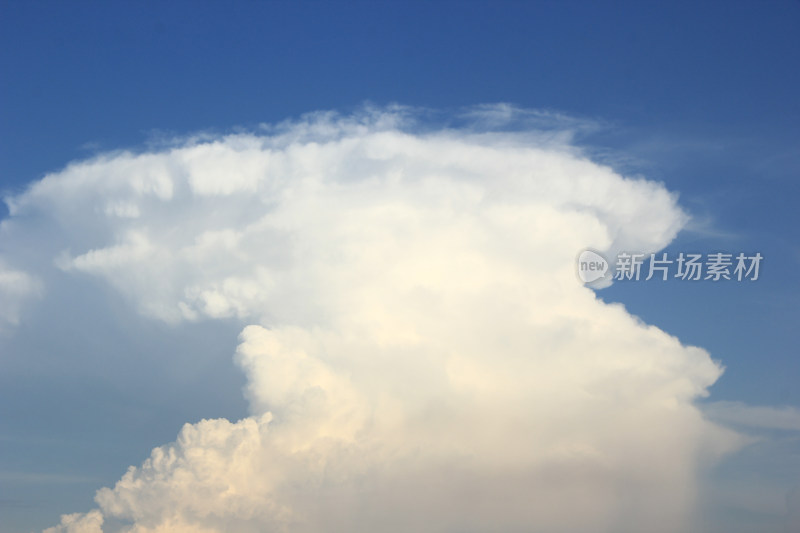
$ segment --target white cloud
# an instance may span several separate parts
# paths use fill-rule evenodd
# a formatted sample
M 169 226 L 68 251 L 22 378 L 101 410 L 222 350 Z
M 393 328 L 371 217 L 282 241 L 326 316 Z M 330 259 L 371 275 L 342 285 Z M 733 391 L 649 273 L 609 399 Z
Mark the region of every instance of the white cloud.
M 102 526 L 104 522 L 102 514 L 97 509 L 85 514 L 77 513 L 65 515 L 61 516 L 61 523 L 57 526 L 45 529 L 43 533 L 102 533 Z
M 209 420 L 185 426 L 176 442 L 153 451 L 150 459 L 96 496 L 102 516 L 129 522 L 129 531 L 517 531 L 691 531 L 697 467 L 739 444 L 737 436 L 705 420 L 693 404 L 722 373 L 709 355 L 631 317 L 620 305 L 606 305 L 576 279 L 573 262 L 580 249 L 657 251 L 670 242 L 687 220 L 673 196 L 659 184 L 625 178 L 582 157 L 577 149 L 531 131 L 487 134 L 470 129 L 413 134 L 405 110 L 372 110 L 354 117 L 319 114 L 257 134 L 232 135 L 139 155 L 119 153 L 72 165 L 9 201 L 14 215 L 6 228 L 18 243 L 25 239 L 30 217 L 66 238 L 50 239 L 36 252 L 68 273 L 88 275 L 110 284 L 146 315 L 169 322 L 229 317 L 252 324 L 243 330 L 235 361 L 246 371 L 252 416 L 241 421 Z M 491 114 L 494 122 L 515 110 Z
M 42 290 L 42 284 L 36 277 L 26 272 L 7 267 L 0 256 L 0 303 L 0 332 L 17 325 L 20 319 L 20 313 L 24 304 L 31 299 L 41 296 Z

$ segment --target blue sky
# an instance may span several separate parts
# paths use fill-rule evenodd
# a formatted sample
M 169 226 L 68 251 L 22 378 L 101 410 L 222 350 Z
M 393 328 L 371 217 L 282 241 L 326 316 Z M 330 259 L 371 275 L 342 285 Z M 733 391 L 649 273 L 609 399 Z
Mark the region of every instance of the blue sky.
M 670 252 L 759 252 L 765 257 L 760 279 L 755 283 L 621 282 L 598 293 L 603 300 L 622 302 L 633 314 L 692 345 L 703 347 L 727 369 L 707 400 L 800 409 L 800 360 L 797 345 L 798 303 L 800 164 L 800 2 L 347 2 L 168 2 L 4 2 L 0 3 L 0 188 L 7 196 L 22 193 L 28 185 L 74 161 L 121 149 L 144 152 L 168 139 L 206 131 L 210 136 L 255 129 L 321 109 L 355 113 L 367 103 L 380 107 L 396 103 L 447 116 L 467 107 L 501 102 L 565 115 L 593 127 L 576 133 L 575 142 L 593 158 L 625 175 L 644 176 L 679 194 L 679 203 L 694 219 L 666 249 Z M 29 531 L 57 524 L 59 514 L 90 510 L 96 489 L 113 484 L 130 464 L 139 464 L 153 447 L 172 441 L 183 423 L 214 417 L 241 418 L 247 415 L 242 371 L 229 363 L 242 324 L 234 319 L 171 326 L 138 314 L 120 294 L 83 277 L 52 289 L 48 298 L 0 342 L 0 532 Z M 799 433 L 768 429 L 768 443 L 723 464 L 710 479 L 736 479 L 741 486 L 765 480 L 784 492 L 800 484 Z M 710 521 L 736 520 L 745 531 L 779 531 L 782 518 L 754 504 L 733 509 L 732 498 L 709 505 Z M 92 316 L 102 334 L 88 339 L 80 316 Z M 12 252 L 20 259 L 35 252 L 0 241 L 0 254 Z M 775 462 L 767 461 L 772 447 L 783 450 Z M 73 306 L 46 305 L 57 300 Z

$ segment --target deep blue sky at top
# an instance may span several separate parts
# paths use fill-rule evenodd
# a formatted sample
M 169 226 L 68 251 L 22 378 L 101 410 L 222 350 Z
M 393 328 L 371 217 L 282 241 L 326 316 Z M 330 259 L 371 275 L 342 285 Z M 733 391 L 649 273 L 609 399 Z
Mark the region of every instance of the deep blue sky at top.
M 800 373 L 794 339 L 800 290 L 793 276 L 800 262 L 797 204 L 800 161 L 800 2 L 569 2 L 150 2 L 1 2 L 0 22 L 0 190 L 19 190 L 28 182 L 98 150 L 140 146 L 158 132 L 181 134 L 277 121 L 317 109 L 352 110 L 366 101 L 452 109 L 467 105 L 500 101 L 610 121 L 613 127 L 591 141 L 639 158 L 645 175 L 681 192 L 682 204 L 701 218 L 710 218 L 714 231 L 739 237 L 691 236 L 675 245 L 765 252 L 774 269 L 757 287 L 626 286 L 609 289 L 609 297 L 624 300 L 634 312 L 731 363 L 728 380 L 738 393 L 726 396 L 758 402 L 800 403 L 790 385 Z
M 92 141 L 107 149 L 138 143 L 153 129 L 181 132 L 278 120 L 314 109 L 349 108 L 369 99 L 377 103 L 397 102 L 441 108 L 500 101 L 602 117 L 655 130 L 699 134 L 756 134 L 766 142 L 796 141 L 800 108 L 800 2 L 410 2 L 306 3 L 284 2 L 3 2 L 0 26 L 0 125 L 0 177 L 4 185 L 23 183 L 82 155 L 79 146 Z

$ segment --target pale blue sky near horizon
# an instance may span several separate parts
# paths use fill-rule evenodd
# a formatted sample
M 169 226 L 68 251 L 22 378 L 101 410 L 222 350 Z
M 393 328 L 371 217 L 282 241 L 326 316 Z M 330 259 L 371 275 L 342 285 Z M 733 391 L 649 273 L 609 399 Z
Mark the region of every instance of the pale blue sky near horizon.
M 345 2 L 20 2 L 0 0 L 0 193 L 11 194 L 67 164 L 108 150 L 143 149 L 155 138 L 205 131 L 224 132 L 290 119 L 315 110 L 350 112 L 369 102 L 382 107 L 392 103 L 447 112 L 478 104 L 506 102 L 523 108 L 552 111 L 603 125 L 576 139 L 595 159 L 607 162 L 621 172 L 662 182 L 680 195 L 680 205 L 693 216 L 693 223 L 668 247 L 667 252 L 760 252 L 764 258 L 757 282 L 622 282 L 597 293 L 605 300 L 623 302 L 630 311 L 687 343 L 705 347 L 727 370 L 712 390 L 712 400 L 800 407 L 800 355 L 796 336 L 800 317 L 800 174 L 800 2 Z M 234 322 L 185 326 L 197 348 L 220 355 L 198 364 L 192 377 L 181 376 L 162 360 L 187 349 L 174 344 L 169 328 L 138 317 L 111 293 L 103 308 L 90 309 L 131 353 L 148 353 L 142 362 L 122 355 L 105 367 L 100 354 L 113 349 L 110 336 L 92 341 L 70 335 L 70 315 L 42 308 L 34 311 L 54 323 L 51 335 L 62 336 L 63 353 L 38 358 L 35 366 L 24 367 L 25 355 L 47 346 L 38 333 L 24 328 L 0 346 L 16 366 L 0 378 L 0 532 L 22 531 L 56 524 L 60 513 L 90 509 L 95 488 L 115 482 L 129 464 L 139 464 L 152 447 L 172 440 L 182 423 L 205 417 L 242 417 L 247 411 L 240 392 L 243 379 L 229 361 L 238 330 Z M 98 368 L 93 376 L 72 376 L 65 353 L 94 351 Z M 130 390 L 108 388 L 101 377 L 117 384 L 130 375 Z M 210 395 L 192 391 L 211 381 L 223 384 Z M 148 368 L 160 368 L 164 383 L 149 383 Z M 126 403 L 143 389 L 152 405 Z M 80 299 L 80 285 L 68 286 L 66 298 Z

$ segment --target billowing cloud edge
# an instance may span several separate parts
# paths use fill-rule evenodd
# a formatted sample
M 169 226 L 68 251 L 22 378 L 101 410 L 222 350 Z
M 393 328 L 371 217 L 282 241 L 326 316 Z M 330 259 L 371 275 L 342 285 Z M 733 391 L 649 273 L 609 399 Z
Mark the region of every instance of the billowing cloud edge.
M 97 492 L 98 511 L 65 517 L 52 531 L 98 531 L 106 517 L 127 522 L 124 531 L 222 531 L 515 530 L 533 525 L 555 531 L 691 530 L 694 481 L 702 465 L 741 444 L 737 435 L 705 420 L 694 404 L 722 373 L 707 354 L 629 316 L 621 306 L 603 303 L 575 279 L 573 260 L 577 251 L 587 246 L 611 254 L 621 249 L 655 252 L 668 244 L 688 219 L 664 185 L 625 177 L 587 159 L 565 136 L 533 129 L 501 130 L 503 118 L 520 116 L 513 109 L 479 110 L 493 130 L 471 127 L 418 130 L 408 109 L 371 109 L 353 116 L 321 113 L 254 133 L 198 138 L 151 153 L 116 152 L 69 165 L 7 201 L 11 215 L 0 228 L 12 245 L 30 237 L 29 219 L 36 219 L 42 247 L 18 256 L 47 282 L 47 265 L 67 273 L 98 279 L 116 289 L 144 315 L 171 323 L 232 317 L 246 324 L 235 359 L 247 376 L 252 416 L 237 422 L 210 420 L 185 426 L 176 442 L 156 449 L 142 467 L 132 467 L 116 486 Z

